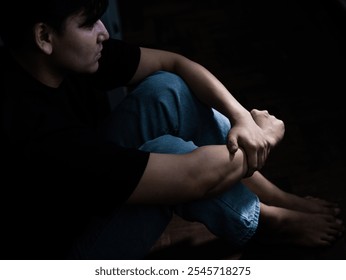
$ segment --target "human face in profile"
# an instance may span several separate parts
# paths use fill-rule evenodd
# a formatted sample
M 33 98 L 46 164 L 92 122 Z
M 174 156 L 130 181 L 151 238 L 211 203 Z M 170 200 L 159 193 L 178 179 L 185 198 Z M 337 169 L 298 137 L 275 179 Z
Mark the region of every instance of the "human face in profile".
M 85 16 L 81 13 L 67 18 L 62 32 L 53 32 L 52 39 L 52 50 L 51 57 L 56 67 L 57 65 L 61 70 L 70 71 L 78 73 L 94 73 L 99 67 L 98 61 L 101 57 L 102 45 L 104 41 L 109 39 L 109 34 L 104 25 L 100 19 L 94 22 L 88 23 L 85 22 Z

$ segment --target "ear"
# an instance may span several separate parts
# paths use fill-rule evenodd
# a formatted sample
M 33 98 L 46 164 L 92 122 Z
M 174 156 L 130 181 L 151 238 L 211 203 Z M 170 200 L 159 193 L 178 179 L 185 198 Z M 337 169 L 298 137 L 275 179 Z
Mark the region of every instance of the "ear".
M 52 35 L 50 27 L 44 23 L 38 23 L 34 25 L 34 30 L 33 28 L 35 42 L 38 47 L 45 53 L 47 54 L 51 54 L 52 52 L 52 46 L 51 35 Z

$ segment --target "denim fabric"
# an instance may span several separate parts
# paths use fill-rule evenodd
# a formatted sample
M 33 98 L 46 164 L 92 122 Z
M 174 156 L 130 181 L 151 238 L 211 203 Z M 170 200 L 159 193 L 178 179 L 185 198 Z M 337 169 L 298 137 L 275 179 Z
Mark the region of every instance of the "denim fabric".
M 122 146 L 138 148 L 147 151 L 162 153 L 187 153 L 195 149 L 199 146 L 211 144 L 224 144 L 231 125 L 228 119 L 215 110 L 211 109 L 198 101 L 184 81 L 175 74 L 160 71 L 147 78 L 132 91 L 116 108 L 106 126 L 106 138 Z M 94 258 L 127 259 L 144 257 L 169 222 L 173 210 L 184 219 L 202 222 L 216 235 L 224 237 L 235 246 L 242 246 L 252 237 L 257 228 L 259 215 L 259 198 L 245 186 L 239 182 L 224 193 L 215 198 L 178 205 L 172 208 L 168 207 L 124 207 L 99 227 L 97 232 L 85 239 L 83 244 L 78 244 L 78 257 L 85 258 Z

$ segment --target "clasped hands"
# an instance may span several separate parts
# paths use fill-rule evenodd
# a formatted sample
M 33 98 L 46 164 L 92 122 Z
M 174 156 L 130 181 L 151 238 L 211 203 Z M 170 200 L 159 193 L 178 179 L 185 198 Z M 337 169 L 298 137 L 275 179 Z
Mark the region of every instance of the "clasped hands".
M 283 121 L 270 114 L 267 110 L 262 110 L 252 109 L 247 116 L 232 121 L 232 129 L 229 131 L 228 136 L 227 147 L 231 154 L 235 153 L 240 146 L 243 149 L 246 155 L 248 169 L 246 177 L 252 176 L 254 172 L 261 169 L 264 165 L 272 148 L 274 148 L 283 138 L 285 131 L 285 126 Z

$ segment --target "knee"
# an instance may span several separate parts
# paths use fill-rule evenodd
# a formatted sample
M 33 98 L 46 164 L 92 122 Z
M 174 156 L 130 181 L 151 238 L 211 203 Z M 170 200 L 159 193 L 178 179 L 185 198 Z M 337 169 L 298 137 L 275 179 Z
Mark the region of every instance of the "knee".
M 152 140 L 148 141 L 142 145 L 139 149 L 145 151 L 159 153 L 182 154 L 191 152 L 192 151 L 198 147 L 191 141 L 186 141 L 178 137 L 168 134 L 166 134 Z
M 153 83 L 154 86 L 166 88 L 173 88 L 171 89 L 177 88 L 186 87 L 186 85 L 184 81 L 180 76 L 176 74 L 171 72 L 161 71 L 157 71 L 146 79 L 149 83 Z
M 179 76 L 173 73 L 163 71 L 159 71 L 149 76 L 139 85 L 138 90 L 139 90 L 146 95 L 146 98 L 153 99 L 157 100 L 158 98 L 167 96 L 167 94 L 174 95 L 180 95 L 189 92 L 189 88 L 183 79 Z

